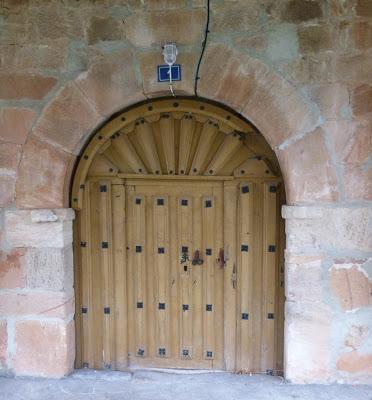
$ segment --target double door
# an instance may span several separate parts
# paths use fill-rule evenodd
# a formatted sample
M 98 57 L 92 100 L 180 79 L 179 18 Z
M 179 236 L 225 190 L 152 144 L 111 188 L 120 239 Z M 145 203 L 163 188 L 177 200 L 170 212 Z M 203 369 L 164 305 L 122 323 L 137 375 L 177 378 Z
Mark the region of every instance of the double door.
M 115 180 L 93 179 L 85 185 L 83 209 L 79 212 L 76 227 L 77 293 L 78 367 L 124 369 L 133 367 L 211 369 L 250 372 L 276 371 L 281 368 L 282 324 L 281 245 L 278 212 L 278 184 L 263 182 L 196 180 L 149 180 L 139 179 Z

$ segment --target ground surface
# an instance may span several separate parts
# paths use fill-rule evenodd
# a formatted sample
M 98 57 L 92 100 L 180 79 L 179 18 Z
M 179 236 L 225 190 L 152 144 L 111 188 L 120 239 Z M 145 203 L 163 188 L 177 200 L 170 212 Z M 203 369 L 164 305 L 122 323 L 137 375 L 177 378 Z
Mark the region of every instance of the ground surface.
M 118 399 L 139 400 L 268 400 L 296 399 L 301 400 L 372 400 L 372 386 L 330 385 L 293 385 L 285 383 L 283 379 L 277 377 L 236 375 L 225 373 L 180 374 L 139 370 L 131 373 L 84 371 L 78 371 L 69 377 L 61 380 L 48 379 L 14 378 L 0 378 L 0 400 L 79 400 L 83 399 L 92 400 L 114 400 Z

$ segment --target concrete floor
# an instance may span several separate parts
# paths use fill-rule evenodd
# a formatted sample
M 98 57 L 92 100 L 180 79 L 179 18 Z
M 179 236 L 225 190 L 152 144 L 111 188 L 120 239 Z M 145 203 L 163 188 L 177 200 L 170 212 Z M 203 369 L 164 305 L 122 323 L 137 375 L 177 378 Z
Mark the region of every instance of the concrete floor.
M 131 373 L 127 373 L 81 370 L 76 372 L 69 377 L 61 380 L 49 379 L 13 378 L 0 377 L 0 400 L 7 400 L 109 400 L 226 400 L 282 400 L 286 399 L 311 400 L 372 400 L 372 386 L 362 385 L 358 386 L 344 385 L 292 385 L 277 377 L 236 375 L 225 373 L 172 373 L 138 370 Z

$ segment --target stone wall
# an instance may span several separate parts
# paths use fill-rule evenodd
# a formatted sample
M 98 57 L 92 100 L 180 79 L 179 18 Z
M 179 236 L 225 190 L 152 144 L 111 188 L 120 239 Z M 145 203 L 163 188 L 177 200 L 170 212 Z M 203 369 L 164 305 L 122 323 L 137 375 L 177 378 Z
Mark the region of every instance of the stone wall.
M 224 103 L 240 112 L 258 127 L 277 154 L 286 183 L 288 209 L 283 210 L 287 228 L 286 275 L 286 378 L 297 382 L 372 381 L 371 257 L 372 145 L 372 1 L 365 0 L 211 0 L 210 32 L 200 74 L 198 95 Z M 183 70 L 183 80 L 173 86 L 178 95 L 194 95 L 195 72 L 204 34 L 206 15 L 205 0 L 68 0 L 64 1 L 2 0 L 0 7 L 0 198 L 2 231 L 0 249 L 0 371 L 11 374 L 61 376 L 71 371 L 74 353 L 71 242 L 71 214 L 67 210 L 71 173 L 77 156 L 93 131 L 117 111 L 142 100 L 169 94 L 168 87 L 156 81 L 156 65 L 162 63 L 161 45 L 170 40 L 176 41 Z

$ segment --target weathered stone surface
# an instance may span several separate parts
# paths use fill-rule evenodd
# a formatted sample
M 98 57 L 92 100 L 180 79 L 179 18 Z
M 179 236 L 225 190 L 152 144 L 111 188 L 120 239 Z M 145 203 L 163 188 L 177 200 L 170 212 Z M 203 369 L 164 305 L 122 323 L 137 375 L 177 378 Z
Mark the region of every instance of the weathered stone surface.
M 41 317 L 65 318 L 70 317 L 74 314 L 74 298 L 72 293 L 67 294 L 63 292 L 43 291 L 28 291 L 24 290 L 20 291 L 13 290 L 9 291 L 0 291 L 0 315 L 4 316 L 17 317 L 29 315 Z
M 372 281 L 370 281 L 367 274 L 358 263 L 350 263 L 346 264 L 336 264 L 331 268 L 330 273 L 331 286 L 333 295 L 344 311 L 349 311 L 354 310 L 362 307 L 366 307 L 372 305 Z
M 59 291 L 71 291 L 73 287 L 73 264 L 72 247 L 68 246 L 63 249 L 48 248 L 46 249 L 28 249 L 26 256 L 27 280 L 27 287 L 38 289 L 45 289 Z
M 0 99 L 32 99 L 39 100 L 45 97 L 46 94 L 54 87 L 57 82 L 56 78 L 41 76 L 43 75 L 30 74 L 0 73 Z
M 287 5 L 283 11 L 282 18 L 287 21 L 294 22 L 298 22 L 307 21 L 313 19 L 322 17 L 322 12 L 320 2 L 317 0 L 290 0 Z
M 95 16 L 91 18 L 87 33 L 88 44 L 94 44 L 100 41 L 107 41 L 120 40 L 124 38 L 124 25 L 122 21 L 109 16 Z
M 187 0 L 146 0 L 146 9 L 149 10 L 171 9 L 177 9 L 177 10 L 183 7 L 187 6 Z M 205 5 L 204 3 L 203 6 Z
M 359 123 L 351 121 L 328 121 L 324 128 L 328 134 L 331 140 L 337 156 L 338 160 L 343 163 L 360 165 L 368 160 L 372 150 L 372 137 L 370 133 L 372 129 L 372 123 L 368 122 L 369 121 Z
M 128 17 L 125 24 L 126 37 L 136 46 L 141 47 L 148 47 L 155 44 L 162 45 L 171 40 L 179 45 L 184 44 L 190 44 L 196 42 L 200 43 L 202 39 L 205 25 L 206 13 L 205 9 L 198 8 L 191 10 L 178 10 L 160 11 L 149 13 L 136 13 Z
M 222 44 L 210 44 L 206 51 L 200 74 L 199 89 L 199 95 L 208 98 L 220 101 L 239 111 L 248 119 L 254 123 L 263 134 L 271 146 L 275 147 L 295 133 L 312 129 L 317 124 L 317 116 L 312 113 L 290 84 L 276 74 L 265 65 L 257 60 L 239 53 Z M 226 60 L 222 64 L 220 60 Z
M 14 45 L 10 45 L 0 46 L 0 64 L 3 71 L 36 71 L 39 69 L 65 69 L 68 50 L 66 41 L 63 36 L 57 41 L 53 41 L 53 44 L 42 44 Z
M 328 382 L 331 376 L 331 328 L 332 314 L 330 310 L 324 306 L 313 304 L 315 303 L 300 303 L 286 302 L 286 308 L 285 331 L 286 348 L 285 363 L 285 373 L 286 379 L 299 383 Z
M 18 207 L 29 208 L 48 208 L 61 207 L 65 206 L 65 196 L 64 183 L 69 184 L 64 180 L 68 178 L 67 173 L 74 158 L 69 154 L 43 142 L 31 135 L 28 140 L 25 146 L 20 164 L 16 189 L 16 200 Z
M 15 249 L 8 253 L 0 252 L 0 288 L 12 289 L 15 288 L 24 288 L 26 281 L 25 258 L 25 249 Z
M 354 350 L 355 350 L 361 346 L 371 335 L 371 331 L 369 327 L 365 325 L 360 326 L 356 326 L 354 324 L 351 328 L 349 333 L 345 340 L 345 346 L 346 346 Z
M 240 32 L 256 30 L 260 23 L 260 6 L 255 0 L 238 0 L 231 2 L 222 2 L 216 5 L 211 4 L 212 15 L 211 22 L 211 31 L 216 32 L 224 32 L 222 33 L 240 31 Z
M 334 47 L 333 38 L 330 26 L 325 24 L 321 25 L 308 25 L 302 26 L 298 28 L 299 48 L 302 53 L 316 53 L 320 51 L 329 50 Z
M 286 184 L 287 203 L 292 204 L 303 202 L 334 201 L 338 199 L 337 184 L 335 171 L 324 142 L 323 133 L 319 128 L 312 133 L 280 150 L 277 153 Z
M 363 116 L 367 114 L 372 113 L 372 86 L 368 85 L 361 85 L 356 88 L 353 92 L 351 102 L 354 116 L 358 117 Z
M 17 144 L 24 144 L 26 140 L 29 131 L 36 116 L 36 112 L 30 109 L 24 108 L 5 108 L 0 110 L 0 140 L 6 142 Z
M 65 151 L 77 154 L 80 150 L 86 137 L 101 121 L 101 117 L 73 82 L 62 88 L 52 101 L 46 107 L 33 130 L 34 135 L 47 141 L 52 144 L 56 145 Z
M 74 325 L 73 321 L 67 322 L 21 321 L 16 323 L 15 333 L 16 337 L 16 346 L 13 364 L 15 373 L 19 375 L 45 376 L 52 377 L 61 377 L 66 375 L 72 371 L 75 352 L 74 347 Z
M 344 183 L 345 195 L 348 200 L 363 200 L 372 201 L 372 168 L 370 165 L 366 166 L 350 165 L 344 166 Z
M 10 143 L 0 143 L 0 173 L 5 174 L 15 174 L 20 160 L 21 154 L 21 146 Z
M 323 297 L 322 289 L 321 270 L 322 257 L 318 255 L 312 256 L 287 253 L 285 258 L 286 264 L 285 272 L 286 274 L 286 301 L 303 302 L 301 301 L 310 302 L 321 302 Z
M 147 52 L 139 56 L 140 67 L 143 79 L 143 89 L 145 93 L 154 97 L 159 93 L 170 95 L 169 84 L 162 82 L 160 84 L 157 80 L 157 65 L 160 65 L 164 63 L 164 59 L 160 52 Z M 173 88 L 174 92 L 180 95 L 194 95 L 194 84 L 196 67 L 200 53 L 193 52 L 195 53 L 182 52 L 177 58 L 177 63 L 182 64 L 182 80 L 173 82 Z
M 33 223 L 31 220 L 30 211 L 24 210 L 18 210 L 12 211 L 10 210 L 6 212 L 5 219 L 5 227 L 8 241 L 11 246 L 16 247 L 32 247 L 41 248 L 50 247 L 63 248 L 72 243 L 72 221 L 62 221 L 39 223 Z
M 368 17 L 372 17 L 372 3 L 368 0 L 357 0 L 356 7 L 356 14 L 359 16 Z
M 323 210 L 322 209 L 317 207 L 295 206 L 284 206 L 286 205 L 282 206 L 282 217 L 285 219 L 317 219 L 322 218 L 323 214 Z
M 360 22 L 355 22 L 352 27 L 352 36 L 353 42 L 355 47 L 359 49 L 368 49 L 372 47 L 372 24 L 368 22 L 362 21 L 358 21 Z
M 286 219 L 286 232 L 287 236 L 286 247 L 289 252 L 298 253 L 313 251 L 318 251 L 324 253 L 335 250 L 348 251 L 353 250 L 370 251 L 371 247 L 372 211 L 369 207 L 351 208 L 336 207 L 334 208 L 323 208 L 323 218 L 317 219 Z
M 255 35 L 247 37 L 240 37 L 234 38 L 234 44 L 239 47 L 243 49 L 249 49 L 254 51 L 261 52 L 267 48 L 268 40 L 267 41 L 267 36 L 264 34 L 257 34 L 259 35 Z
M 7 321 L 1 318 L 0 323 L 0 372 L 2 369 L 6 369 L 7 365 L 7 356 L 8 342 L 7 325 Z
M 311 88 L 310 94 L 312 98 L 316 103 L 323 115 L 327 118 L 339 118 L 343 116 L 343 113 L 349 104 L 350 100 L 348 89 L 345 85 L 338 83 L 330 84 L 317 85 Z
M 109 116 L 125 107 L 145 99 L 139 84 L 136 79 L 133 62 L 133 56 L 130 50 L 112 55 L 108 55 L 92 65 L 88 71 L 77 78 L 76 83 L 80 89 L 95 107 L 101 115 Z M 97 126 L 98 124 L 97 118 L 93 118 L 90 122 Z M 76 116 L 78 121 L 78 116 L 82 110 Z
M 363 82 L 370 84 L 372 80 L 372 70 L 370 66 L 372 62 L 372 55 L 368 53 L 362 53 L 364 54 L 348 55 L 342 56 L 336 60 L 335 64 L 332 70 L 333 79 L 340 79 L 343 81 L 348 81 L 349 83 L 356 82 L 354 83 Z
M 352 351 L 343 354 L 337 361 L 337 369 L 351 373 L 360 373 L 360 372 L 368 374 L 372 374 L 372 354 L 360 354 L 356 351 Z
M 15 185 L 16 177 L 13 175 L 0 175 L 0 207 L 7 207 L 13 204 L 15 199 Z

